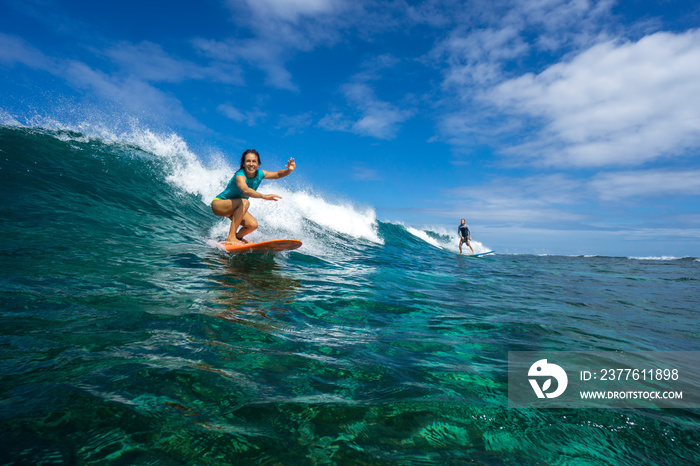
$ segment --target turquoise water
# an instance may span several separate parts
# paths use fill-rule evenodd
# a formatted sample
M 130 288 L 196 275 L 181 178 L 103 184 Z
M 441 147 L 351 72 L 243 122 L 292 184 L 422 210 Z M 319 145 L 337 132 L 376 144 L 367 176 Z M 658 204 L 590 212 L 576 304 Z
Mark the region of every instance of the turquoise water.
M 143 132 L 117 136 L 14 126 L 0 128 L 1 229 L 0 260 L 0 424 L 0 463 L 53 464 L 518 464 L 696 464 L 700 462 L 700 410 L 516 410 L 507 408 L 507 351 L 557 350 L 700 351 L 698 316 L 700 264 L 697 258 L 640 258 L 498 255 L 475 259 L 456 255 L 451 232 L 412 230 L 400 224 L 378 221 L 372 209 L 327 199 L 308 190 L 281 187 L 287 204 L 254 203 L 250 210 L 262 221 L 256 238 L 295 237 L 305 242 L 301 250 L 272 256 L 250 255 L 229 257 L 214 246 L 227 230 L 227 223 L 213 216 L 206 204 L 233 172 L 227 167 L 209 168 L 177 138 Z

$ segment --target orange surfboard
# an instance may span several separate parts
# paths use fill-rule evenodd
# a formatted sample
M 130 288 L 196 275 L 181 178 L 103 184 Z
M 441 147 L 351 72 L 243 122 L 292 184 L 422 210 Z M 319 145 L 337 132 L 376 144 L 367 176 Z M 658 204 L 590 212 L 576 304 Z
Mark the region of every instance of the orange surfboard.
M 296 249 L 302 246 L 302 242 L 294 239 L 279 239 L 255 243 L 239 244 L 230 244 L 222 241 L 218 243 L 226 252 L 235 253 L 264 252 L 277 252 Z

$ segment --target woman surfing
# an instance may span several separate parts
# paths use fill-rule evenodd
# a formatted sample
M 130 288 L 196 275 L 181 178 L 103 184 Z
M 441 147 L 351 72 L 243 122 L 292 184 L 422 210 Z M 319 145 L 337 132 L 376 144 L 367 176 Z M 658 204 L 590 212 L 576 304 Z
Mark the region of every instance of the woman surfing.
M 255 149 L 248 149 L 242 154 L 240 168 L 234 175 L 223 192 L 216 196 L 210 205 L 215 215 L 231 219 L 231 224 L 226 243 L 235 244 L 249 243 L 244 237 L 258 228 L 258 222 L 248 211 L 250 205 L 249 198 L 258 198 L 273 201 L 280 200 L 281 196 L 274 194 L 261 194 L 256 191 L 263 179 L 278 179 L 290 175 L 295 169 L 295 163 L 294 158 L 290 158 L 285 169 L 271 172 L 259 169 L 261 162 L 259 154 Z M 242 227 L 239 232 L 238 227 Z

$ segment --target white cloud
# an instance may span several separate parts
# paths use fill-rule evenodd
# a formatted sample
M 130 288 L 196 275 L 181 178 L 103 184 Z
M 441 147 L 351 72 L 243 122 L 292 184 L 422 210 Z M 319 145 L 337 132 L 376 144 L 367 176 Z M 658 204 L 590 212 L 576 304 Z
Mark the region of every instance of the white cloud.
M 529 152 L 546 164 L 578 166 L 633 165 L 660 158 L 683 154 L 687 149 L 700 147 L 700 29 L 681 34 L 657 33 L 646 37 L 637 42 L 608 42 L 596 45 L 567 62 L 554 65 L 537 75 L 530 74 L 502 83 L 486 97 L 506 112 L 516 112 L 541 119 L 546 125 L 538 140 L 512 149 L 518 153 Z
M 357 180 L 366 181 L 380 181 L 383 179 L 378 171 L 375 169 L 357 165 L 353 167 L 353 178 Z
M 502 80 L 502 62 L 522 55 L 528 50 L 529 46 L 520 36 L 520 31 L 512 26 L 506 26 L 499 29 L 491 28 L 473 31 L 466 35 L 461 32 L 454 32 L 439 48 L 440 53 L 448 54 L 448 60 L 451 64 L 446 73 L 444 84 L 448 86 L 462 86 L 476 84 L 488 84 Z
M 495 226 L 520 226 L 530 228 L 553 228 L 560 231 L 581 228 L 609 230 L 625 229 L 635 224 L 650 226 L 645 219 L 630 217 L 621 217 L 616 210 L 630 199 L 647 199 L 649 209 L 660 208 L 663 213 L 654 216 L 655 225 L 696 225 L 698 218 L 693 207 L 693 196 L 700 196 L 700 169 L 684 170 L 652 169 L 647 170 L 600 173 L 589 179 L 582 179 L 559 173 L 518 178 L 496 178 L 483 184 L 454 188 L 446 191 L 441 202 L 442 207 L 425 212 L 432 216 L 448 219 L 468 215 L 473 223 Z M 673 209 L 664 203 L 670 196 L 682 197 L 683 202 L 673 202 Z
M 609 24 L 610 11 L 615 0 L 475 0 L 468 5 L 452 11 L 456 27 L 445 39 L 437 43 L 430 55 L 433 61 L 443 72 L 442 88 L 445 93 L 439 103 L 442 111 L 437 123 L 442 139 L 459 149 L 469 149 L 481 144 L 489 144 L 502 147 L 515 135 L 520 134 L 528 123 L 510 117 L 483 97 L 491 88 L 515 76 L 523 70 L 539 69 L 542 63 L 551 62 L 554 57 L 561 57 L 601 41 Z
M 29 67 L 35 69 L 52 72 L 56 72 L 60 67 L 57 60 L 47 56 L 37 49 L 33 47 L 20 38 L 0 33 L 0 61 L 10 65 L 21 64 Z
M 318 46 L 326 46 L 340 40 L 336 30 L 339 14 L 347 9 L 348 5 L 341 0 L 228 0 L 234 21 L 242 27 L 250 30 L 251 37 L 244 39 L 237 37 L 221 41 L 197 38 L 192 42 L 200 51 L 221 63 L 235 63 L 243 61 L 261 70 L 265 75 L 265 83 L 276 88 L 297 91 L 297 87 L 290 72 L 286 69 L 286 63 L 297 51 L 309 51 Z
M 378 98 L 371 84 L 381 79 L 380 70 L 394 67 L 398 62 L 397 58 L 387 55 L 381 55 L 364 64 L 364 69 L 353 76 L 349 82 L 341 86 L 341 91 L 352 109 L 355 116 L 350 118 L 341 112 L 333 112 L 322 118 L 317 126 L 330 130 L 345 131 L 381 139 L 393 139 L 398 131 L 400 124 L 410 118 L 414 112 L 410 109 L 403 109 L 390 102 Z
M 287 58 L 285 54 L 285 46 L 281 43 L 274 39 L 262 38 L 253 38 L 255 39 L 241 40 L 232 39 L 222 42 L 203 39 L 196 39 L 192 42 L 197 49 L 219 63 L 231 66 L 242 60 L 251 64 L 264 72 L 266 84 L 279 89 L 298 90 L 293 82 L 291 73 L 286 69 L 285 65 Z M 293 49 L 295 48 L 290 40 L 287 45 Z M 302 48 L 301 44 L 296 48 Z
M 259 17 L 278 18 L 285 21 L 294 22 L 298 21 L 301 16 L 315 16 L 321 14 L 331 13 L 336 10 L 341 6 L 342 2 L 338 0 L 245 0 L 249 7 Z
M 120 66 L 123 72 L 150 82 L 181 82 L 188 79 L 203 80 L 233 84 L 242 84 L 241 71 L 239 67 L 225 63 L 217 63 L 211 66 L 202 66 L 187 60 L 175 58 L 165 52 L 159 44 L 145 41 L 137 44 L 124 42 L 113 45 L 104 52 L 112 61 Z
M 83 62 L 50 57 L 19 38 L 0 34 L 0 61 L 12 64 L 21 64 L 31 68 L 44 71 L 66 80 L 71 85 L 79 89 L 89 89 L 96 96 L 133 111 L 143 114 L 163 116 L 182 125 L 200 130 L 204 126 L 188 113 L 177 98 L 163 92 L 140 78 L 132 76 L 113 76 L 92 68 Z
M 249 126 L 255 126 L 259 120 L 265 118 L 266 114 L 256 109 L 251 111 L 242 112 L 230 104 L 220 104 L 217 108 L 218 112 L 228 118 L 240 123 L 245 122 Z
M 583 182 L 566 175 L 556 174 L 538 175 L 513 179 L 505 177 L 497 178 L 489 182 L 478 186 L 460 187 L 450 190 L 450 197 L 459 197 L 473 199 L 496 199 L 506 201 L 520 199 L 529 199 L 542 204 L 569 204 L 577 202 Z
M 449 88 L 454 86 L 458 95 L 463 98 L 472 98 L 474 90 L 467 86 L 492 84 L 502 81 L 508 75 L 506 70 L 512 63 L 522 67 L 522 60 L 535 53 L 556 51 L 591 43 L 599 35 L 605 21 L 601 21 L 609 12 L 614 0 L 589 1 L 585 0 L 490 0 L 472 2 L 468 8 L 462 8 L 457 17 L 457 28 L 443 41 L 437 44 L 431 55 L 436 59 L 445 58 L 446 64 L 444 85 Z
M 163 92 L 146 82 L 139 79 L 129 77 L 125 78 L 114 77 L 93 69 L 81 62 L 72 61 L 68 63 L 60 75 L 78 88 L 92 90 L 97 96 L 142 114 L 155 115 L 167 115 L 170 120 L 187 127 L 203 130 L 204 126 L 188 113 L 177 98 Z
M 686 170 L 682 171 L 666 170 L 642 170 L 638 171 L 631 171 L 599 174 L 591 180 L 591 185 L 603 201 L 617 201 L 635 197 L 654 197 L 671 195 L 684 196 L 695 196 L 700 195 L 700 170 Z
M 529 201 L 497 199 L 483 199 L 473 202 L 462 202 L 443 208 L 425 210 L 426 215 L 449 219 L 458 219 L 468 214 L 469 221 L 484 225 L 503 226 L 508 225 L 555 226 L 561 229 L 565 229 L 573 225 L 579 225 L 588 217 L 568 210 Z
M 318 122 L 317 126 L 321 128 L 333 131 L 339 131 L 350 132 L 353 125 L 353 121 L 346 117 L 343 113 L 339 112 L 333 112 L 326 115 Z
M 350 0 L 227 0 L 226 4 L 230 7 L 233 20 L 243 30 L 249 31 L 249 36 L 244 38 L 242 34 L 223 40 L 196 39 L 192 42 L 203 53 L 219 61 L 231 63 L 246 62 L 264 73 L 266 84 L 275 88 L 299 91 L 298 87 L 286 65 L 299 52 L 308 52 L 321 47 L 330 47 L 345 39 L 344 33 L 352 30 L 355 38 L 368 39 L 378 31 L 395 30 L 402 26 L 409 26 L 417 23 L 444 24 L 450 17 L 441 2 L 429 1 L 417 6 L 409 6 L 405 1 L 387 2 L 371 0 L 354 1 Z
M 352 107 L 361 115 L 357 118 L 351 118 L 340 112 L 334 112 L 326 115 L 319 121 L 318 126 L 327 130 L 351 132 L 380 139 L 393 139 L 396 135 L 400 124 L 412 116 L 413 111 L 401 109 L 390 103 L 377 98 L 372 88 L 364 83 L 351 83 L 344 86 L 342 90 Z
M 453 188 L 448 191 L 446 197 L 453 206 L 443 210 L 442 216 L 454 217 L 461 211 L 471 211 L 470 216 L 482 223 L 503 224 L 539 225 L 548 224 L 564 224 L 581 221 L 586 217 L 572 211 L 571 206 L 580 202 L 587 189 L 584 183 L 562 174 L 552 174 L 550 175 L 540 175 L 516 179 L 510 178 L 498 178 L 482 185 Z
M 408 110 L 403 110 L 386 101 L 379 100 L 370 86 L 364 83 L 352 83 L 345 86 L 343 90 L 349 102 L 361 111 L 362 115 L 353 125 L 352 130 L 359 134 L 366 135 L 382 139 L 390 139 L 395 137 L 399 124 L 408 119 L 413 113 Z
M 276 129 L 286 129 L 285 135 L 290 135 L 300 133 L 306 128 L 312 125 L 312 116 L 310 112 L 296 115 L 280 115 Z

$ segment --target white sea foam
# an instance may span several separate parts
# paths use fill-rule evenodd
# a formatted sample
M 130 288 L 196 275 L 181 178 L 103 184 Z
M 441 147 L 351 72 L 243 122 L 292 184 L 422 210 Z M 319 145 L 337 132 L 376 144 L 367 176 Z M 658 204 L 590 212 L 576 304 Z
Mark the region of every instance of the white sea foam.
M 303 191 L 292 191 L 280 186 L 275 186 L 272 181 L 269 185 L 264 184 L 259 188 L 260 192 L 278 194 L 283 198 L 277 202 L 258 199 L 250 199 L 251 205 L 249 211 L 258 221 L 260 227 L 246 238 L 252 241 L 260 241 L 276 238 L 291 238 L 300 239 L 304 244 L 304 250 L 306 254 L 324 257 L 334 256 L 337 240 L 328 235 L 337 235 L 351 241 L 365 241 L 371 244 L 381 244 L 385 242 L 378 236 L 376 215 L 373 209 L 357 207 L 347 203 L 334 203 Z M 210 237 L 222 239 L 229 233 L 230 220 L 221 220 L 210 231 Z
M 406 226 L 399 223 L 402 226 L 411 234 L 427 243 L 440 248 L 452 251 L 459 251 L 459 239 L 456 226 L 453 233 L 447 229 L 443 227 L 428 227 L 421 229 Z M 477 254 L 490 251 L 491 250 L 482 243 L 478 241 L 472 240 L 471 244 Z M 468 246 L 463 245 L 462 249 L 469 252 Z
M 8 127 L 23 127 L 23 125 L 7 112 L 4 109 L 0 108 L 0 125 Z
M 406 226 L 406 230 L 413 235 L 422 240 L 436 247 L 442 248 L 443 247 L 436 239 L 429 236 L 426 231 Z
M 653 256 L 649 257 L 627 257 L 628 259 L 635 260 L 648 260 L 663 261 L 667 261 L 678 260 L 682 258 L 671 256 L 662 256 L 654 257 L 656 256 Z

